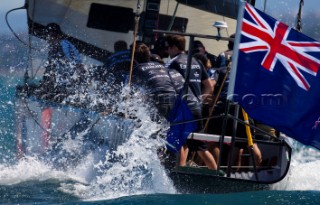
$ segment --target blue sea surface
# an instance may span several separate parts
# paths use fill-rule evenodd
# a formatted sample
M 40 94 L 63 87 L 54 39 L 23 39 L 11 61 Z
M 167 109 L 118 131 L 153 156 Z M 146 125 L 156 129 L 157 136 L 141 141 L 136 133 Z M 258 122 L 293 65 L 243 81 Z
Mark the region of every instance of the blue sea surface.
M 57 187 L 55 187 L 49 182 L 45 182 L 39 187 L 35 189 L 31 188 L 35 185 L 32 181 L 27 183 L 20 184 L 19 187 L 11 186 L 5 187 L 1 186 L 0 198 L 0 204 L 95 204 L 130 205 L 161 205 L 165 204 L 170 205 L 175 205 L 179 204 L 184 205 L 194 205 L 198 204 L 205 205 L 205 204 L 212 205 L 231 205 L 235 204 L 240 205 L 255 205 L 259 204 L 272 205 L 316 205 L 320 204 L 320 191 L 265 191 L 249 192 L 220 194 L 159 194 L 137 195 L 127 196 L 111 199 L 91 201 L 81 200 L 73 196 L 57 191 Z M 29 191 L 24 191 L 19 188 L 28 189 L 29 186 Z
M 229 205 L 233 204 L 242 205 L 254 205 L 258 204 L 275 205 L 281 205 L 290 204 L 294 205 L 303 204 L 320 204 L 319 196 L 319 192 L 301 192 L 279 191 L 262 191 L 260 192 L 246 192 L 242 193 L 220 194 L 204 194 L 200 195 L 190 194 L 165 195 L 167 194 L 147 195 L 125 197 L 117 199 L 105 201 L 99 201 L 105 204 L 110 204 L 135 205 L 141 204 L 145 205 L 156 204 L 163 204 L 174 205 L 178 204 L 189 205 L 201 204 L 216 205 Z M 99 202 L 93 202 L 87 204 L 94 204 Z

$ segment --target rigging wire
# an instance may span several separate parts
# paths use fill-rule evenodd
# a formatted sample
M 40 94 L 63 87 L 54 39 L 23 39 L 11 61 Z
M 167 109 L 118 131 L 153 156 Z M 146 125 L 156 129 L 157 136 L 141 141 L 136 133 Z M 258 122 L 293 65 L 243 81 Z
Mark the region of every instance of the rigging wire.
M 24 45 L 29 48 L 30 48 L 30 45 L 29 45 L 21 39 L 18 35 L 12 28 L 9 23 L 8 18 L 8 16 L 11 12 L 24 9 L 27 9 L 28 6 L 26 2 L 22 7 L 15 8 L 10 10 L 6 12 L 5 16 L 5 20 L 7 25 L 9 29 L 12 33 L 18 40 L 19 41 Z M 27 84 L 29 79 L 28 65 L 27 64 L 26 69 L 24 76 L 24 84 Z M 30 56 L 28 54 L 28 62 Z
M 5 19 L 7 25 L 10 30 L 15 37 L 24 45 L 28 47 L 29 47 L 29 45 L 21 39 L 18 35 L 12 28 L 9 23 L 8 18 L 9 13 L 10 13 L 17 10 L 27 9 L 27 4 L 24 5 L 24 6 L 12 9 L 6 12 Z
M 31 58 L 30 50 L 36 48 L 34 48 L 29 44 L 22 40 L 19 36 L 13 29 L 10 24 L 8 18 L 9 14 L 14 11 L 25 9 L 27 10 L 29 5 L 26 3 L 21 7 L 15 8 L 10 10 L 6 12 L 5 19 L 7 25 L 9 29 L 12 33 L 17 39 L 19 41 L 25 46 L 28 47 L 28 59 L 27 61 L 29 62 Z M 26 69 L 24 76 L 24 84 L 27 84 L 30 78 L 29 73 L 28 66 L 27 64 Z M 30 38 L 30 34 L 29 37 L 29 42 L 31 42 Z M 33 74 L 31 74 L 32 78 L 34 78 Z M 39 50 L 38 48 L 37 50 Z

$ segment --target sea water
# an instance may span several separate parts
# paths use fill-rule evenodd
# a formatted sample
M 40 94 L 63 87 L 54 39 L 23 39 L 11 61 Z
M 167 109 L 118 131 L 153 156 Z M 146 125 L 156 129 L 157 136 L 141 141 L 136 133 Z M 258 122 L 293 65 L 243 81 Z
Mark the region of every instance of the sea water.
M 222 194 L 181 194 L 176 190 L 160 164 L 156 151 L 157 146 L 161 146 L 162 140 L 152 137 L 158 130 L 160 125 L 151 121 L 146 110 L 136 110 L 141 121 L 141 126 L 133 130 L 129 139 L 118 147 L 115 152 L 111 153 L 102 148 L 85 154 L 80 162 L 64 169 L 57 169 L 48 161 L 34 155 L 27 156 L 16 161 L 16 141 L 14 137 L 15 123 L 15 85 L 19 83 L 19 79 L 1 75 L 0 83 L 1 91 L 0 98 L 0 119 L 1 123 L 0 136 L 0 204 L 134 204 L 176 204 L 188 205 L 193 204 L 235 204 L 239 205 L 262 204 L 320 204 L 320 177 L 318 173 L 320 166 L 318 162 L 320 155 L 319 151 L 304 146 L 293 140 L 289 141 L 293 148 L 291 167 L 287 176 L 280 182 L 273 185 L 271 191 L 246 192 Z M 78 146 L 74 144 L 66 147 Z

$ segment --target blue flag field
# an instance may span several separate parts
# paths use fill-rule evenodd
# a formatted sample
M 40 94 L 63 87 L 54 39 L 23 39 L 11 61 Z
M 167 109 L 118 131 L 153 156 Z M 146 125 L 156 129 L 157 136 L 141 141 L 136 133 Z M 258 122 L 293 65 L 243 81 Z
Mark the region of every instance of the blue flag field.
M 194 122 L 186 122 L 194 120 L 193 114 L 190 110 L 186 100 L 183 97 L 182 99 L 181 94 L 177 97 L 173 109 L 169 112 L 168 120 L 171 124 L 170 128 L 167 134 L 167 145 L 168 149 L 172 151 L 173 153 L 177 153 L 186 141 L 190 133 L 196 131 L 198 128 L 197 122 L 193 121 Z

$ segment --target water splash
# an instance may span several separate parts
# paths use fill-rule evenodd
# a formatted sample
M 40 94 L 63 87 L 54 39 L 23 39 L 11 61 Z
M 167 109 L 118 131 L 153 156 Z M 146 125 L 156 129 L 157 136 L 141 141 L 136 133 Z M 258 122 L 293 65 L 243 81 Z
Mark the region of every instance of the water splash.
M 18 163 L 14 165 L 10 165 L 0 164 L 0 185 L 10 185 L 17 184 L 28 181 L 45 181 L 51 179 L 57 179 L 61 181 L 68 180 L 84 182 L 82 179 L 74 175 L 67 175 L 63 172 L 52 169 L 51 165 L 46 164 L 37 158 L 35 157 L 28 156 L 18 161 Z
M 160 132 L 164 125 L 160 123 L 153 122 L 150 118 L 148 106 L 141 106 L 141 98 L 136 96 L 128 102 L 130 104 L 128 112 L 135 115 L 139 122 L 140 126 L 134 130 L 127 141 L 111 151 L 107 149 L 104 158 L 95 164 L 93 166 L 94 177 L 88 186 L 77 185 L 73 186 L 66 184 L 65 183 L 62 189 L 66 192 L 80 197 L 86 200 L 97 200 L 115 198 L 123 196 L 142 194 L 161 193 L 175 193 L 173 186 L 165 171 L 161 165 L 157 153 L 157 149 L 164 145 L 162 140 L 155 137 Z M 120 111 L 129 105 L 124 103 L 119 107 Z
M 51 131 L 52 136 L 61 137 L 62 133 L 64 138 L 59 141 L 53 141 L 48 145 L 59 148 L 54 151 L 48 147 L 48 153 L 44 154 L 39 148 L 39 139 L 29 139 L 26 143 L 32 148 L 29 148 L 26 156 L 12 165 L 7 163 L 1 164 L 0 178 L 6 180 L 1 180 L 4 185 L 17 184 L 30 181 L 39 181 L 54 180 L 59 182 L 57 189 L 62 192 L 72 195 L 83 200 L 93 200 L 115 198 L 122 196 L 127 196 L 141 194 L 164 193 L 175 193 L 174 187 L 161 164 L 157 154 L 158 148 L 164 146 L 163 140 L 155 137 L 168 126 L 161 119 L 158 121 L 153 121 L 150 116 L 150 112 L 155 108 L 143 102 L 143 99 L 138 92 L 132 93 L 129 88 L 124 87 L 119 98 L 124 100 L 118 102 L 112 110 L 122 113 L 126 113 L 131 119 L 126 119 L 110 116 L 102 116 L 98 123 L 94 124 L 98 116 L 88 114 L 89 124 L 83 123 L 86 125 L 92 125 L 96 131 L 91 131 L 87 128 L 73 131 L 71 123 L 63 119 L 63 115 L 53 123 L 53 128 L 57 131 Z M 33 136 L 39 136 L 43 130 L 36 125 L 38 124 L 33 122 L 33 127 L 38 127 L 29 133 Z M 41 108 L 28 104 L 34 113 L 41 113 Z M 67 111 L 69 119 L 77 119 L 77 113 L 74 117 Z M 64 108 L 57 108 L 55 111 L 65 113 Z M 36 117 L 30 120 L 39 119 Z M 61 133 L 57 132 L 58 127 Z M 99 100 L 98 96 L 95 100 Z
M 291 164 L 287 176 L 280 182 L 276 184 L 271 187 L 275 190 L 313 190 L 320 191 L 320 183 L 319 185 L 320 177 L 318 173 L 319 167 L 318 161 L 320 158 L 320 152 L 312 148 L 305 146 L 298 142 L 292 139 L 288 139 L 293 149 L 292 154 Z

